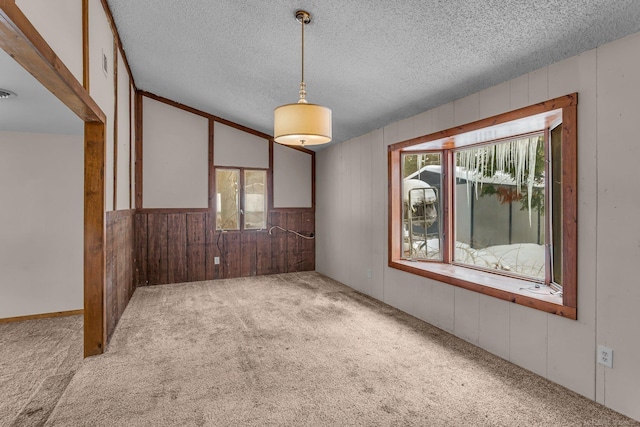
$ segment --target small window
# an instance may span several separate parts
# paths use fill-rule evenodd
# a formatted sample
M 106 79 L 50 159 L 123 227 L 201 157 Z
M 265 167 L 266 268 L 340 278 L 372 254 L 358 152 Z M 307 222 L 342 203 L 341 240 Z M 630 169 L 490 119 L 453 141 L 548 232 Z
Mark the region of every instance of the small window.
M 244 170 L 244 193 L 245 197 L 244 210 L 244 216 L 245 220 L 244 225 L 245 229 L 266 229 L 266 201 L 267 175 L 265 170 Z
M 403 255 L 409 259 L 442 260 L 442 254 L 440 250 L 442 244 L 441 215 L 441 200 L 439 196 L 442 184 L 442 176 L 441 153 L 422 153 L 420 154 L 405 154 L 402 159 L 403 167 L 403 201 L 402 205 L 403 213 L 402 231 L 403 239 Z
M 216 228 L 224 230 L 258 230 L 266 228 L 267 196 L 267 171 L 238 168 L 216 168 Z
M 389 149 L 390 208 L 389 233 L 389 266 L 486 294 L 575 319 L 577 302 L 576 209 L 577 93 L 458 127 L 391 145 Z

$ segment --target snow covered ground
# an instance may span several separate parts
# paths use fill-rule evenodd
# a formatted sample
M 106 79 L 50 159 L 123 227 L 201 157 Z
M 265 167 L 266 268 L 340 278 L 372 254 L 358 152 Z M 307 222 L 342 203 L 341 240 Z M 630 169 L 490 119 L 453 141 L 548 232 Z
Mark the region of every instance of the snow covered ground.
M 463 242 L 456 242 L 454 258 L 456 262 L 467 264 L 483 268 L 505 271 L 544 280 L 545 270 L 545 261 L 544 246 L 532 243 L 525 243 L 506 245 L 498 245 L 476 250 Z M 428 239 L 425 254 L 423 242 L 414 242 L 414 253 L 416 258 L 439 259 L 439 239 Z

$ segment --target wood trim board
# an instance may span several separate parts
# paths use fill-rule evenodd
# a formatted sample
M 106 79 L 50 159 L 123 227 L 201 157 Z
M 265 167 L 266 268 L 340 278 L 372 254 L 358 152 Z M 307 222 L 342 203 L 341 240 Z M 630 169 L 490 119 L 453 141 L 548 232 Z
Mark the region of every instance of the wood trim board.
M 83 314 L 84 310 L 82 309 L 65 311 L 46 313 L 29 315 L 21 316 L 6 318 L 0 318 L 0 324 L 3 324 L 17 322 L 40 319 L 60 317 L 68 316 L 79 315 Z

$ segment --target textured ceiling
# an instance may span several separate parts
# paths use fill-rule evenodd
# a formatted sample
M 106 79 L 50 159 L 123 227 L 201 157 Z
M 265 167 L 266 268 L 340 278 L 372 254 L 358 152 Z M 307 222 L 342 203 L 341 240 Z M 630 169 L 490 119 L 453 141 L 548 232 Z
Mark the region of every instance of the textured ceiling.
M 640 0 L 537 0 L 418 0 L 388 1 L 326 0 L 318 2 L 283 0 L 258 1 L 236 0 L 108 0 L 138 88 L 160 95 L 269 134 L 273 133 L 273 109 L 282 104 L 296 102 L 300 75 L 300 26 L 293 17 L 298 8 L 312 13 L 312 22 L 305 30 L 305 77 L 309 101 L 327 106 L 333 110 L 333 142 L 340 142 L 563 59 L 640 30 Z

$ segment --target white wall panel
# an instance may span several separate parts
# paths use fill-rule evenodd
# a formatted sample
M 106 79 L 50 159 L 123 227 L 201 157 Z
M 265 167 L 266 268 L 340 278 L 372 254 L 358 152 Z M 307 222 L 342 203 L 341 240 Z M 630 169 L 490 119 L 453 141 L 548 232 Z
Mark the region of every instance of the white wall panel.
M 432 118 L 433 132 L 435 132 L 443 130 L 448 129 L 454 126 L 454 102 L 449 102 L 451 103 L 444 104 L 432 110 L 433 114 Z
M 639 226 L 640 206 L 635 176 L 637 160 L 640 156 L 637 132 L 640 115 L 636 100 L 640 98 L 640 35 L 637 34 L 549 66 L 385 127 L 357 139 L 361 141 L 372 140 L 371 151 L 372 212 L 373 244 L 368 256 L 381 264 L 372 266 L 373 292 L 383 301 L 409 312 L 519 365 L 634 418 L 640 419 L 640 340 L 634 339 L 640 320 L 640 291 L 633 266 L 640 264 Z M 578 91 L 578 320 L 569 320 L 519 305 L 462 290 L 452 286 L 387 268 L 387 146 L 396 142 L 446 129 L 485 117 L 519 108 Z M 344 149 L 346 165 L 329 156 L 318 156 L 318 169 L 338 180 L 345 178 L 344 168 L 352 161 L 350 149 Z M 358 221 L 369 221 L 362 198 L 360 212 L 339 210 L 340 215 L 327 216 L 326 227 Z M 594 350 L 598 343 L 614 348 L 614 369 L 608 369 L 596 364 Z M 326 195 L 318 188 L 319 201 L 341 205 L 356 187 L 345 185 L 338 195 Z M 350 262 L 327 244 L 318 255 L 340 271 L 340 263 Z M 368 145 L 362 143 L 359 153 L 362 166 Z M 328 149 L 337 152 L 340 146 L 349 147 L 350 141 Z M 382 282 L 376 282 L 377 271 L 382 272 Z M 473 317 L 478 319 L 477 333 L 472 321 Z
M 457 126 L 476 121 L 480 118 L 479 113 L 480 109 L 479 104 L 479 94 L 475 93 L 464 98 L 454 101 L 454 125 Z
M 392 144 L 402 141 L 399 134 L 399 122 L 395 122 L 384 127 L 383 130 L 383 139 L 385 147 L 387 147 Z
M 455 287 L 454 324 L 454 334 L 466 341 L 476 344 L 478 343 L 479 335 L 479 293 L 469 291 L 465 289 Z
M 82 83 L 83 79 L 82 0 L 15 0 L 17 5 L 79 82 Z
M 151 99 L 143 97 L 143 208 L 208 208 L 208 119 Z
M 548 69 L 549 68 L 545 67 L 540 69 L 533 72 L 529 73 L 529 88 L 528 92 L 529 94 L 528 105 L 544 101 L 549 99 L 548 94 Z
M 548 316 L 548 339 L 547 374 L 549 379 L 594 400 L 595 392 L 594 384 L 595 368 L 594 358 L 596 349 L 593 338 L 594 332 L 593 327 L 558 316 Z
M 130 99 L 129 94 L 130 84 L 129 77 L 120 52 L 117 52 L 117 66 L 118 64 L 117 83 L 117 106 L 118 118 L 117 123 L 118 127 L 117 132 L 117 172 L 116 183 L 117 187 L 116 196 L 116 205 L 113 209 L 120 210 L 130 208 L 130 156 Z
M 414 130 L 414 117 L 409 118 L 405 119 L 398 122 L 397 133 L 398 131 L 397 138 L 398 141 L 403 141 L 411 139 L 415 137 Z
M 328 254 L 331 238 L 329 225 L 331 221 L 330 215 L 332 210 L 329 207 L 331 202 L 332 194 L 330 178 L 332 177 L 331 171 L 330 154 L 333 150 L 330 148 L 319 151 L 316 155 L 317 166 L 316 173 L 316 184 L 317 200 L 316 213 L 315 217 L 316 221 L 315 225 L 316 235 L 315 243 L 316 247 L 316 271 L 331 277 L 331 274 L 328 264 L 332 259 Z
M 516 304 L 510 304 L 510 360 L 518 365 L 523 367 L 540 375 L 546 378 L 547 372 L 547 313 Z
M 510 110 L 513 110 L 528 106 L 529 104 L 529 75 L 527 74 L 514 79 L 509 81 L 510 87 Z
M 511 110 L 510 103 L 511 86 L 509 81 L 501 84 L 484 90 L 479 93 L 479 119 L 490 117 L 499 114 L 507 112 Z
M 364 275 L 362 281 L 362 292 L 372 295 L 372 278 L 373 274 L 372 265 L 372 253 L 370 249 L 372 247 L 374 239 L 373 217 L 372 208 L 373 204 L 372 200 L 373 196 L 372 172 L 372 158 L 371 139 L 370 135 L 364 135 L 360 140 L 360 171 L 361 175 L 360 190 L 361 202 L 359 207 L 360 211 L 358 215 L 360 228 L 359 232 L 360 236 L 359 243 L 362 246 L 358 252 L 361 259 L 361 265 L 364 270 Z
M 366 250 L 362 244 L 361 223 L 361 206 L 362 202 L 361 191 L 361 159 L 360 152 L 362 138 L 354 138 L 346 145 L 349 147 L 348 174 L 346 183 L 350 191 L 347 208 L 348 212 L 346 228 L 348 243 L 347 250 L 349 258 L 352 261 L 348 263 L 349 271 L 349 282 L 351 286 L 363 292 L 363 281 L 366 276 L 363 259 L 363 252 Z
M 113 71 L 114 57 L 114 41 L 110 26 L 100 0 L 89 0 L 89 87 L 91 96 L 107 116 L 107 120 L 105 128 L 106 138 L 106 153 L 105 176 L 106 198 L 106 210 L 111 212 L 114 208 L 113 204 L 114 198 L 114 128 L 115 84 Z M 103 71 L 103 53 L 106 58 L 107 71 Z
M 509 360 L 510 334 L 510 302 L 483 295 L 479 295 L 479 333 L 478 342 L 479 346 L 504 359 Z
M 415 136 L 427 135 L 433 133 L 432 114 L 432 110 L 428 110 L 418 115 L 413 117 L 413 126 Z
M 454 331 L 455 305 L 455 287 L 435 281 L 431 281 L 432 292 L 430 301 L 428 303 L 430 312 L 432 312 L 432 324 L 448 332 L 453 333 Z
M 372 211 L 371 209 L 373 231 L 372 236 L 373 243 L 371 247 L 372 281 L 372 291 L 371 296 L 383 300 L 384 296 L 384 276 L 387 257 L 387 217 L 386 213 L 387 199 L 387 154 L 384 143 L 382 129 L 379 129 L 369 134 L 370 140 L 369 145 L 372 151 Z
M 229 166 L 253 168 L 269 168 L 269 142 L 268 140 L 221 123 L 217 122 L 214 125 L 214 163 L 218 166 Z
M 598 76 L 597 83 L 598 105 L 597 127 L 598 151 L 597 167 L 598 175 L 597 297 L 597 309 L 598 317 L 596 342 L 614 349 L 613 369 L 604 368 L 604 404 L 640 420 L 640 341 L 637 336 L 640 323 L 640 289 L 637 270 L 640 260 L 640 203 L 636 176 L 640 149 L 638 142 L 638 124 L 640 120 L 640 110 L 637 103 L 640 98 L 640 33 L 598 48 L 597 63 Z
M 0 132 L 0 238 L 0 318 L 83 309 L 83 234 L 84 178 L 83 136 L 77 136 Z
M 300 151 L 278 144 L 274 144 L 273 159 L 273 192 L 274 208 L 308 208 L 312 207 L 312 157 L 310 154 Z M 268 166 L 268 149 L 266 160 Z

